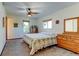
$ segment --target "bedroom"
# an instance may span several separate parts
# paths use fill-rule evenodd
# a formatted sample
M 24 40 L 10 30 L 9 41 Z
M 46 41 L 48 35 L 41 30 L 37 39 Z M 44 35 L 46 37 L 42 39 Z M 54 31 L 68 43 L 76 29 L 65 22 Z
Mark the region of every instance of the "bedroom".
M 1 34 L 2 36 L 1 37 L 2 37 L 2 39 L 0 39 L 1 41 L 0 41 L 1 43 L 0 44 L 1 46 L 0 46 L 0 52 L 2 56 L 29 56 L 29 55 L 34 55 L 35 56 L 36 55 L 36 56 L 61 56 L 62 55 L 63 56 L 63 55 L 66 56 L 66 55 L 70 55 L 70 56 L 73 55 L 74 57 L 75 55 L 78 56 L 78 54 L 76 54 L 76 53 L 79 53 L 79 49 L 75 50 L 76 53 L 74 53 L 74 50 L 75 48 L 78 48 L 73 46 L 71 49 L 69 46 L 66 46 L 66 48 L 69 48 L 66 50 L 67 49 L 61 48 L 61 47 L 58 47 L 58 45 L 57 44 L 62 45 L 59 43 L 59 41 L 56 40 L 61 38 L 62 39 L 63 37 L 68 39 L 68 38 L 70 39 L 70 38 L 73 38 L 70 36 L 69 35 L 73 34 L 74 35 L 74 34 L 79 34 L 73 31 L 79 31 L 77 29 L 78 26 L 75 25 L 75 29 L 73 29 L 72 27 L 74 27 L 74 26 L 71 25 L 70 23 L 68 26 L 71 25 L 69 28 L 70 29 L 72 28 L 73 30 L 72 31 L 75 33 L 71 33 L 71 32 L 66 33 L 67 35 L 64 35 L 62 33 L 64 33 L 65 31 L 64 31 L 64 28 L 67 28 L 64 26 L 64 19 L 66 19 L 67 20 L 68 19 L 68 20 L 72 20 L 72 19 L 78 19 L 79 15 L 78 11 L 79 11 L 79 3 L 78 2 L 3 2 L 3 3 L 0 3 L 0 9 L 1 11 L 0 12 L 2 13 L 0 15 L 1 15 L 1 19 L 4 19 L 4 20 L 7 19 L 7 25 L 6 22 L 2 22 L 0 24 L 3 24 L 0 26 L 0 28 L 2 28 L 3 30 L 0 30 L 2 34 Z M 29 44 L 29 46 L 26 44 L 26 41 L 27 41 L 27 43 Z M 31 42 L 30 38 L 33 39 Z M 36 40 L 37 39 L 39 38 L 40 40 Z M 75 24 L 77 24 L 77 22 L 75 21 L 76 23 Z M 27 40 L 24 39 L 28 38 Z M 68 43 L 66 45 L 70 44 Z M 3 36 L 3 34 L 5 35 Z M 61 36 L 60 34 L 62 34 Z M 30 38 L 28 38 L 29 36 Z M 76 44 L 77 45 L 78 42 Z M 6 46 L 4 47 L 4 45 Z M 65 42 L 63 43 L 64 44 Z M 4 50 L 3 47 L 4 47 Z M 0 21 L 2 21 L 0 20 Z M 4 26 L 2 27 L 2 26 Z M 26 26 L 28 26 L 26 27 Z M 26 29 L 28 29 L 26 30 Z M 31 29 L 33 29 L 31 30 Z M 8 33 L 6 34 L 6 33 Z M 52 39 L 54 39 L 52 40 Z M 73 44 L 71 43 L 73 45 Z M 34 49 L 36 49 L 34 50 Z M 34 14 L 33 13 L 34 13 Z M 33 15 L 32 14 L 33 14 Z M 7 16 L 7 17 L 6 17 Z M 4 18 L 3 17 L 4 17 Z M 5 24 L 6 24 L 6 25 Z M 6 28 L 7 27 L 7 28 Z M 68 30 L 68 29 L 67 29 Z M 59 35 L 58 35 L 59 34 Z M 66 36 L 66 37 L 65 36 Z M 73 36 L 74 37 L 74 36 Z M 78 37 L 78 36 L 77 36 Z M 76 37 L 75 37 L 76 38 Z M 7 40 L 6 40 L 7 39 Z M 34 40 L 34 41 L 33 41 Z M 36 41 L 35 40 L 36 40 Z M 33 41 L 33 42 L 32 42 Z M 35 42 L 34 42 L 35 41 Z M 69 41 L 70 42 L 70 41 Z M 25 43 L 24 43 L 25 42 Z M 6 45 L 5 44 L 6 44 Z M 53 45 L 54 45 L 54 46 Z M 73 48 L 74 47 L 74 48 Z M 31 48 L 31 49 L 30 49 Z M 40 50 L 41 49 L 41 50 Z M 39 50 L 39 51 L 38 51 Z

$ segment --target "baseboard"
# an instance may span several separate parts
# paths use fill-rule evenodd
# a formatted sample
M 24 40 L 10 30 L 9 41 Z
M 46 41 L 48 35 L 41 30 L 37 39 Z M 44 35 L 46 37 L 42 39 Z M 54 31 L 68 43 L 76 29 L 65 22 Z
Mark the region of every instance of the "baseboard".
M 4 46 L 0 55 L 1 57 L 2 55 L 2 54 L 6 45 L 6 41 L 4 45 Z

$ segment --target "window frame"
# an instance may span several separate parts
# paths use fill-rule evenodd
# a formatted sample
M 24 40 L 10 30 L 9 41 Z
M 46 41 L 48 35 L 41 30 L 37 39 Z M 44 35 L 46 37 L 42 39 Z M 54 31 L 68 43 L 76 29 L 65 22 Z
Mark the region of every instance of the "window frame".
M 73 17 L 75 18 L 70 18 L 64 19 L 64 33 L 78 33 L 79 31 L 79 27 L 78 29 L 79 25 L 79 17 Z M 71 31 L 65 31 L 66 27 L 65 29 L 66 23 L 65 25 L 66 20 L 75 20 L 73 19 L 77 19 L 77 32 Z
M 52 29 L 52 25 L 51 23 L 51 28 L 49 28 L 48 23 L 50 21 L 52 22 L 52 19 L 48 19 L 50 20 L 45 20 L 43 22 L 43 29 Z M 46 22 L 47 24 L 47 28 L 44 28 L 44 22 Z

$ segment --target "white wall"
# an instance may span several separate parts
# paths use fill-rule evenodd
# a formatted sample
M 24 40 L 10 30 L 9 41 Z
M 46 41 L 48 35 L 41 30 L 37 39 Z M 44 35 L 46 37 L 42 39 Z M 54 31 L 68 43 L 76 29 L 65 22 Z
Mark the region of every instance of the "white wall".
M 64 19 L 68 18 L 77 17 L 79 16 L 79 4 L 74 4 L 76 5 L 73 5 L 69 7 L 63 9 L 59 11 L 58 11 L 55 13 L 46 17 L 42 18 L 38 20 L 38 25 L 40 29 L 40 31 L 51 31 L 57 33 L 63 33 L 64 29 Z M 52 17 L 53 25 L 52 26 L 53 28 L 49 30 L 48 29 L 46 30 L 43 29 L 42 22 L 44 20 L 51 19 Z M 58 20 L 60 21 L 59 24 L 55 24 L 55 21 Z
M 35 25 L 37 25 L 37 21 L 32 19 L 24 18 L 26 17 L 13 16 L 8 16 L 8 39 L 21 38 L 22 38 L 25 33 L 23 31 L 23 20 L 29 20 L 30 22 L 30 26 Z M 14 23 L 18 23 L 18 27 L 16 28 L 15 29 L 13 25 Z
M 19 17 L 16 17 L 8 16 L 8 25 L 7 23 L 8 27 L 8 39 L 21 38 L 23 37 L 23 19 Z M 18 23 L 18 27 L 16 28 L 14 28 L 14 23 Z
M 13 30 L 14 34 L 13 32 L 14 36 L 13 34 L 14 38 L 22 38 L 23 36 L 23 19 L 21 18 L 13 18 L 15 19 L 14 23 L 18 23 L 18 28 L 14 28 Z
M 30 26 L 33 25 L 37 25 L 38 24 L 38 20 L 30 19 Z
M 6 17 L 4 8 L 1 2 L 0 3 L 0 55 L 1 53 L 6 41 L 5 34 L 5 28 L 3 28 L 3 20 L 2 20 L 5 15 Z

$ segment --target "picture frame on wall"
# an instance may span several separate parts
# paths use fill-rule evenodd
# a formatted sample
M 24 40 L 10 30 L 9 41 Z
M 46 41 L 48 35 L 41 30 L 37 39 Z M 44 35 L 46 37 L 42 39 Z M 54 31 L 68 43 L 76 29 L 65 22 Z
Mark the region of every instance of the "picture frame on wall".
M 3 25 L 1 26 L 6 27 L 6 17 L 3 17 L 2 22 L 3 20 Z
M 59 24 L 59 20 L 56 20 L 56 24 Z
M 14 28 L 17 28 L 18 27 L 18 23 L 14 23 Z
M 2 25 L 4 28 L 4 16 L 2 19 L 3 24 Z

